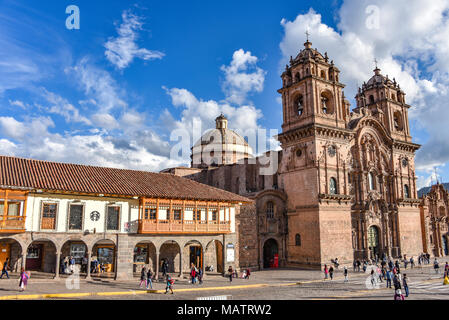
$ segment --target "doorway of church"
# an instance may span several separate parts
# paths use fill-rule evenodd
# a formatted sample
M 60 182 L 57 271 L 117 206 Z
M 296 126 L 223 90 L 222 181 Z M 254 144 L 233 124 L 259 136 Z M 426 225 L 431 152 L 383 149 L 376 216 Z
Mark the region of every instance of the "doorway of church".
M 265 268 L 269 268 L 278 267 L 278 245 L 276 240 L 272 239 L 268 239 L 265 243 L 263 249 L 263 267 Z
M 368 244 L 370 251 L 370 258 L 374 260 L 377 258 L 381 258 L 379 256 L 379 231 L 378 227 L 374 226 L 371 226 L 368 230 Z
M 445 255 L 445 256 L 449 255 L 448 238 L 448 236 L 447 235 L 443 235 L 443 242 L 442 240 L 443 247 L 443 251 Z

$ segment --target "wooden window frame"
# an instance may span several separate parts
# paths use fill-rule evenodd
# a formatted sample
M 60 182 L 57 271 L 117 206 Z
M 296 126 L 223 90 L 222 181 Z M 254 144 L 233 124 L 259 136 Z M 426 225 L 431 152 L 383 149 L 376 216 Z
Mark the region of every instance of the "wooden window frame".
M 114 233 L 122 231 L 121 230 L 121 226 L 122 210 L 122 206 L 118 204 L 107 204 L 105 210 L 105 217 L 104 228 L 105 232 L 110 232 Z M 116 207 L 119 209 L 118 218 L 117 225 L 118 223 L 117 229 L 108 229 L 108 220 L 109 208 L 111 207 Z
M 39 225 L 39 230 L 42 231 L 55 231 L 59 228 L 57 228 L 59 212 L 59 202 L 55 201 L 42 201 L 41 204 L 40 216 Z M 42 221 L 44 217 L 43 215 L 44 213 L 44 206 L 46 205 L 56 205 L 55 220 L 55 222 L 54 229 L 43 229 L 42 226 Z
M 67 215 L 67 232 L 80 232 L 84 231 L 85 224 L 84 221 L 85 217 L 86 203 L 84 202 L 70 202 L 69 204 L 68 202 Z M 70 210 L 72 206 L 81 206 L 83 207 L 81 221 L 81 229 L 70 229 Z

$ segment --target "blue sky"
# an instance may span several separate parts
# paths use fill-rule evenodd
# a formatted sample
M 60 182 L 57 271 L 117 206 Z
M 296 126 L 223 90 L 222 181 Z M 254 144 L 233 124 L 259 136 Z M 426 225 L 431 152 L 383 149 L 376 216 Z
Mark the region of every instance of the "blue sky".
M 422 1 L 117 1 L 17 1 L 2 0 L 0 4 L 0 149 L 0 153 L 40 159 L 142 169 L 155 171 L 175 165 L 186 164 L 187 158 L 170 160 L 170 135 L 175 129 L 190 128 L 194 119 L 201 123 L 203 131 L 213 126 L 213 119 L 222 111 L 230 118 L 230 127 L 250 132 L 261 128 L 281 130 L 282 111 L 277 90 L 281 84 L 280 75 L 289 56 L 294 55 L 303 47 L 305 29 L 310 29 L 312 44 L 322 52 L 327 51 L 342 73 L 342 80 L 347 86 L 345 92 L 353 106 L 357 86 L 371 77 L 375 56 L 383 73 L 396 78 L 407 95 L 408 103 L 413 105 L 410 117 L 414 141 L 425 145 L 416 159 L 420 186 L 430 183 L 433 168 L 437 167 L 440 180 L 449 181 L 448 168 L 444 165 L 449 159 L 447 94 L 449 95 L 449 64 L 446 60 L 449 44 L 446 35 L 449 29 L 447 1 L 436 1 L 429 5 Z M 80 30 L 66 29 L 66 8 L 74 4 L 80 9 Z M 379 24 L 374 28 L 367 28 L 367 9 L 371 4 L 379 11 Z

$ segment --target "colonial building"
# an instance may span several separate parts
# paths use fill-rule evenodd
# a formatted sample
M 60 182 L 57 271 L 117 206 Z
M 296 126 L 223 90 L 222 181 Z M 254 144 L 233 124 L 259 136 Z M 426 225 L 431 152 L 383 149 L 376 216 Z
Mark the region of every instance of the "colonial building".
M 266 153 L 279 163 L 278 170 L 273 174 L 261 174 L 263 157 L 242 159 L 238 162 L 224 162 L 218 165 L 215 150 L 207 150 L 201 154 L 201 165 L 194 168 L 173 168 L 166 171 L 255 199 L 254 209 L 242 211 L 239 217 L 240 233 L 240 265 L 257 268 L 270 267 L 278 259 L 280 265 L 318 268 L 336 258 L 345 263 L 360 259 L 386 256 L 397 257 L 402 255 L 415 256 L 423 251 L 421 232 L 420 201 L 417 196 L 414 157 L 420 146 L 412 142 L 408 118 L 408 106 L 404 93 L 397 82 L 381 74 L 376 65 L 373 76 L 361 86 L 355 98 L 357 105 L 351 112 L 349 102 L 345 98 L 338 68 L 328 56 L 312 48 L 312 43 L 307 41 L 297 56 L 291 58 L 282 75 L 282 88 L 278 90 L 282 97 L 283 124 L 282 132 L 277 136 L 283 150 Z M 214 141 L 219 144 L 227 144 L 224 140 Z M 225 121 L 221 116 L 216 123 Z M 199 157 L 199 153 L 194 153 L 193 158 Z M 227 155 L 219 155 L 223 158 L 230 159 Z
M 438 183 L 432 186 L 430 192 L 422 196 L 422 202 L 420 206 L 422 221 L 422 231 L 423 235 L 422 238 L 424 251 L 438 257 L 441 256 L 445 256 L 449 255 L 449 231 L 448 233 L 449 225 L 449 198 L 448 191 L 444 188 L 443 184 Z
M 73 256 L 79 265 L 83 257 L 87 257 L 89 266 L 94 258 L 104 265 L 107 272 L 119 279 L 133 278 L 133 272 L 139 272 L 142 265 L 150 266 L 157 276 L 162 259 L 168 262 L 168 271 L 176 276 L 189 271 L 191 262 L 202 268 L 214 266 L 214 271 L 224 273 L 229 265 L 236 267 L 239 263 L 238 217 L 241 205 L 251 203 L 247 198 L 173 175 L 167 174 L 59 163 L 0 156 L 0 263 L 10 258 L 13 269 L 17 271 L 23 266 L 27 269 L 53 273 L 58 277 L 62 257 Z M 89 267 L 85 276 L 91 276 Z

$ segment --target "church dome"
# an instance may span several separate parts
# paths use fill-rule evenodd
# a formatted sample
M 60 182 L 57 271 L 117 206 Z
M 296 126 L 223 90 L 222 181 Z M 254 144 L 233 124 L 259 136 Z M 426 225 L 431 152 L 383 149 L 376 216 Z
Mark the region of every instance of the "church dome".
M 227 118 L 222 114 L 215 119 L 216 123 L 216 128 L 208 131 L 195 143 L 192 149 L 192 167 L 203 167 L 237 163 L 241 159 L 252 157 L 252 149 L 241 135 L 232 130 L 227 128 Z

